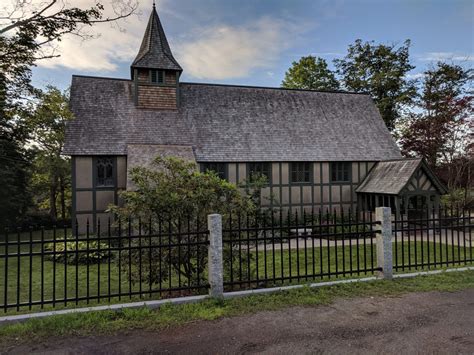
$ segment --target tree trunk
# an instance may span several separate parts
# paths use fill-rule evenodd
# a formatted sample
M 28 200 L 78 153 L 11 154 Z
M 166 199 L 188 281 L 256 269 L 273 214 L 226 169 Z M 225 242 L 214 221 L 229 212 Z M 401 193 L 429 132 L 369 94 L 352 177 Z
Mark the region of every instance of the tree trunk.
M 57 211 L 56 204 L 57 188 L 57 184 L 56 177 L 53 177 L 50 186 L 50 194 L 49 199 L 50 205 L 50 209 L 49 213 L 52 220 L 55 221 L 57 220 Z
M 60 189 L 61 207 L 61 216 L 64 223 L 66 220 L 66 215 L 65 196 L 65 191 L 64 178 L 62 175 L 59 179 Z

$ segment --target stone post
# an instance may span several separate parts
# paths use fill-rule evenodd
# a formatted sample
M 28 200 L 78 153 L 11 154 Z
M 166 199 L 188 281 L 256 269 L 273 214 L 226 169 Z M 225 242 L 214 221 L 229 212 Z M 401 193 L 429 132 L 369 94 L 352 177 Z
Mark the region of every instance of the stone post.
M 223 255 L 222 232 L 222 216 L 219 214 L 212 214 L 208 216 L 209 243 L 208 266 L 208 275 L 210 287 L 209 291 L 209 295 L 214 298 L 223 298 Z
M 392 279 L 393 275 L 392 239 L 391 208 L 387 207 L 376 207 L 376 219 L 379 223 L 379 230 L 377 231 L 376 238 L 377 262 L 377 266 L 382 269 L 378 276 L 384 279 Z

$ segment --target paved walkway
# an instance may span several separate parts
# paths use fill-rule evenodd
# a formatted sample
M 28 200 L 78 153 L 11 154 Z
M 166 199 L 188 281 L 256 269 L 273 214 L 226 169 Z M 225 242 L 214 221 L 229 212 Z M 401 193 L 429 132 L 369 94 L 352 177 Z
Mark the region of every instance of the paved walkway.
M 417 231 L 416 236 L 414 232 L 403 232 L 399 232 L 393 236 L 393 241 L 402 242 L 432 242 L 463 247 L 474 247 L 474 233 L 465 233 L 450 229 L 443 229 L 441 234 L 432 231 L 426 232 Z M 351 245 L 356 248 L 358 242 L 361 247 L 364 243 L 364 238 L 354 239 L 338 240 L 338 241 L 308 237 L 306 238 L 291 238 L 290 243 L 286 238 L 281 244 L 275 233 L 275 246 L 272 245 L 271 233 L 267 233 L 265 244 L 263 240 L 263 235 L 259 237 L 262 241 L 258 246 L 258 251 L 269 250 L 279 250 L 283 247 L 283 250 L 292 249 L 301 249 L 313 247 L 313 242 L 315 248 L 324 247 L 333 247 L 336 245 L 339 247 Z M 246 251 L 247 245 L 244 239 L 241 244 L 241 249 Z M 371 240 L 368 236 L 365 240 L 366 245 L 370 246 Z M 257 249 L 251 244 L 250 250 L 254 251 Z M 372 241 L 375 249 L 376 241 L 374 237 Z M 255 235 L 250 235 L 250 238 L 255 238 Z M 247 237 L 243 235 L 242 238 Z

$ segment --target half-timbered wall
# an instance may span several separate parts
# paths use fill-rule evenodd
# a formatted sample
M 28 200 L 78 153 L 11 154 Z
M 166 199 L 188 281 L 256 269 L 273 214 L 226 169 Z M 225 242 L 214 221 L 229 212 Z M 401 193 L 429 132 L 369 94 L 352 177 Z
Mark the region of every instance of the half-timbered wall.
M 83 156 L 74 156 L 72 159 L 73 180 L 72 178 L 72 194 L 73 224 L 77 220 L 80 234 L 86 231 L 87 220 L 90 225 L 90 233 L 97 231 L 94 228 L 99 220 L 103 223 L 103 227 L 106 227 L 108 218 L 113 216 L 105 212 L 110 204 L 118 204 L 118 191 L 126 188 L 126 156 L 114 156 L 110 157 L 113 163 L 113 183 L 109 186 L 98 186 L 97 181 L 97 160 L 101 157 Z
M 371 162 L 351 162 L 349 182 L 331 182 L 331 162 L 311 162 L 311 178 L 309 183 L 295 183 L 290 180 L 290 162 L 272 162 L 269 183 L 262 191 L 262 204 L 266 206 L 301 212 L 305 209 L 307 212 L 320 210 L 338 211 L 357 207 L 357 198 L 355 189 L 375 163 Z M 87 220 L 91 226 L 90 231 L 94 232 L 93 226 L 97 226 L 99 220 L 106 223 L 110 215 L 105 212 L 109 204 L 118 204 L 118 191 L 126 188 L 126 175 L 127 169 L 125 156 L 114 156 L 114 186 L 98 187 L 96 183 L 96 166 L 98 157 L 91 157 L 77 156 L 72 158 L 73 170 L 73 215 L 78 222 L 80 227 L 79 233 L 84 233 Z M 227 163 L 226 168 L 226 179 L 232 183 L 242 183 L 248 179 L 248 163 Z
M 357 203 L 357 198 L 355 190 L 358 185 L 376 162 L 351 162 L 349 182 L 331 182 L 331 162 L 311 162 L 311 179 L 310 183 L 292 183 L 290 175 L 290 162 L 273 162 L 271 165 L 270 179 L 268 187 L 264 188 L 262 192 L 262 204 L 275 207 L 282 207 L 285 211 L 290 207 L 295 212 L 297 208 L 300 212 L 304 209 L 308 212 L 314 208 L 315 212 L 319 209 L 326 210 L 335 210 L 355 208 Z M 226 174 L 227 180 L 232 183 L 241 183 L 248 179 L 248 163 L 229 163 L 225 165 L 227 170 Z M 273 199 L 269 198 L 273 195 Z
M 427 174 L 420 168 L 415 174 L 405 189 L 407 194 L 414 193 L 419 193 L 421 192 L 429 194 L 430 192 L 435 193 L 437 192 L 436 188 L 431 181 Z

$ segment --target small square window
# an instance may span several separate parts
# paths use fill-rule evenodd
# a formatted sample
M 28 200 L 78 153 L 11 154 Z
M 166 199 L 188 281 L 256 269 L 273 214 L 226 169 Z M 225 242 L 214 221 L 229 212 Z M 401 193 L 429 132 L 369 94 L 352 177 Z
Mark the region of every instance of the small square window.
M 163 84 L 164 82 L 164 71 L 158 70 L 151 70 L 151 82 L 157 84 Z
M 291 182 L 294 183 L 310 183 L 311 181 L 312 176 L 311 171 L 311 163 L 307 162 L 295 162 L 291 163 Z
M 351 163 L 347 162 L 335 162 L 331 163 L 331 181 L 334 182 L 350 182 L 350 173 Z
M 112 187 L 115 185 L 114 180 L 114 161 L 112 157 L 98 157 L 96 160 L 96 165 L 95 169 L 96 173 L 96 187 Z
M 222 179 L 226 179 L 227 177 L 227 164 L 225 163 L 202 163 L 200 164 L 201 168 L 201 172 L 213 171 L 214 172 Z
M 259 162 L 255 163 L 248 163 L 247 166 L 247 178 L 250 179 L 255 175 L 257 174 L 262 175 L 266 177 L 268 182 L 270 183 L 271 175 L 271 163 L 265 162 Z

